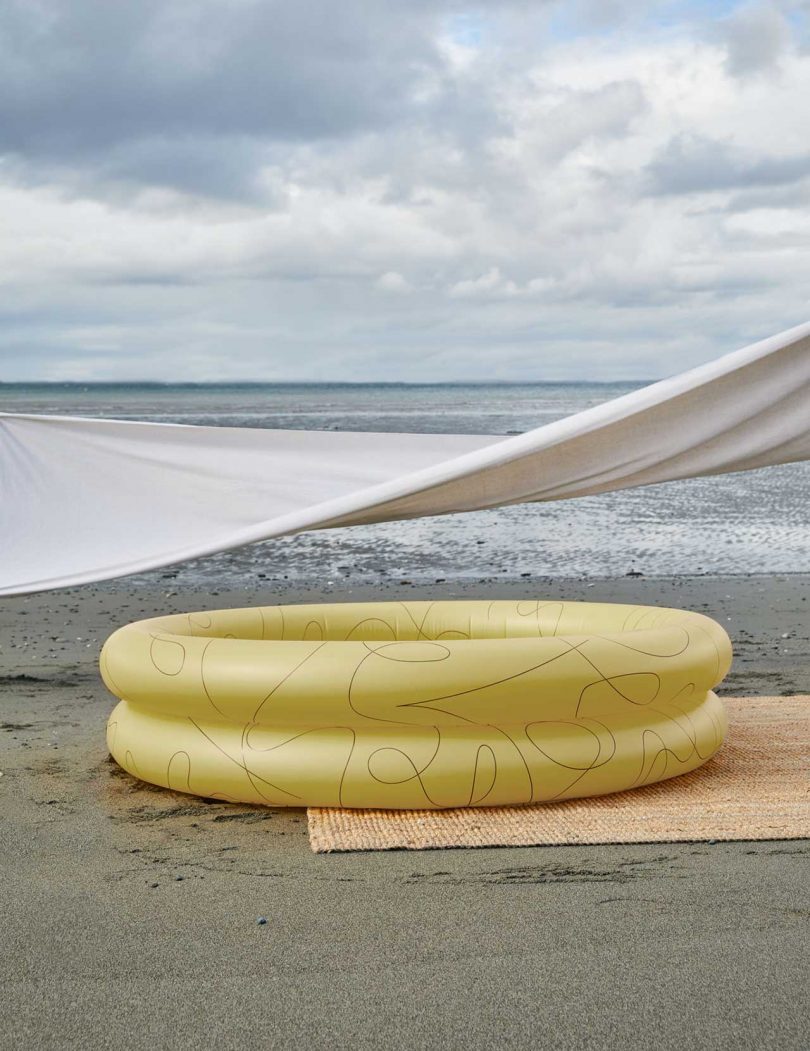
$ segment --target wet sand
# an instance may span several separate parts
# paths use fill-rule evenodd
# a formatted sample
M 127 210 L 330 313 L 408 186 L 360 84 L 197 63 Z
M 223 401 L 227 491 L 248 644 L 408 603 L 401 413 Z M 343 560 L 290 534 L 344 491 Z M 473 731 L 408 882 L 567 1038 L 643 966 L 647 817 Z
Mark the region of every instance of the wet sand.
M 810 849 L 805 841 L 549 848 L 314 856 L 308 848 L 305 813 L 212 803 L 151 788 L 124 775 L 106 756 L 103 730 L 113 703 L 96 674 L 97 649 L 110 630 L 129 620 L 168 611 L 315 599 L 495 597 L 491 587 L 436 585 L 427 590 L 392 581 L 387 588 L 278 592 L 258 589 L 175 594 L 169 577 L 162 589 L 93 587 L 0 602 L 0 818 L 3 827 L 0 972 L 2 1044 L 9 1047 L 449 1047 L 800 1048 L 806 1042 Z M 707 612 L 726 626 L 735 642 L 736 663 L 722 691 L 731 694 L 810 693 L 810 576 L 759 577 L 525 581 L 497 586 L 498 597 L 553 597 L 675 605 Z

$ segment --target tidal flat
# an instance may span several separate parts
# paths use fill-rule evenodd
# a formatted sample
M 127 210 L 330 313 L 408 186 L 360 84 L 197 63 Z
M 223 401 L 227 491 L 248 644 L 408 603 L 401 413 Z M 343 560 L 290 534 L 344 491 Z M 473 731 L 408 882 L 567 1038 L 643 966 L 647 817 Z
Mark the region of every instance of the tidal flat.
M 124 774 L 106 755 L 103 726 L 114 702 L 97 676 L 97 654 L 105 637 L 124 622 L 165 612 L 294 601 L 512 597 L 634 602 L 696 609 L 720 620 L 733 638 L 736 661 L 720 695 L 810 693 L 810 575 L 554 578 L 414 585 L 397 578 L 373 586 L 269 587 L 263 582 L 230 590 L 177 588 L 170 575 L 157 586 L 98 585 L 0 602 L 0 814 L 3 831 L 2 953 L 0 957 L 2 1031 L 6 1047 L 410 1047 L 683 1048 L 802 1048 L 807 1030 L 808 843 L 804 841 L 587 846 L 314 855 L 309 848 L 305 813 L 211 802 L 150 787 Z

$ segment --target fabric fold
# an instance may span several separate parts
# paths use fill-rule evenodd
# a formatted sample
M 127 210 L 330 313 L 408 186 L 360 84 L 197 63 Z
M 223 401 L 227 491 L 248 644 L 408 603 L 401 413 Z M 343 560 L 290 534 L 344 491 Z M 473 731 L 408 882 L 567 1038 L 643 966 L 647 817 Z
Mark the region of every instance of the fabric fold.
M 309 530 L 476 510 L 518 503 L 566 499 L 643 485 L 810 459 L 810 324 L 805 324 L 679 375 L 518 436 L 327 432 L 205 427 L 0 413 L 0 595 L 13 595 L 97 581 L 151 569 L 281 535 Z

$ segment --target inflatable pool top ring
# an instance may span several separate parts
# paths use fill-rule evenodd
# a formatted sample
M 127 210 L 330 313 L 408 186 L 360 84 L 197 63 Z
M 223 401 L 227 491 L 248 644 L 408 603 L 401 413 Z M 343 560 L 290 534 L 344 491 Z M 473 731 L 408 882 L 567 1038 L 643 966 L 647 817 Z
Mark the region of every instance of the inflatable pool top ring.
M 726 726 L 723 706 L 712 691 L 730 668 L 731 646 L 724 629 L 705 616 L 671 609 L 545 601 L 444 601 L 284 606 L 174 615 L 133 623 L 113 633 L 101 651 L 101 672 L 106 684 L 121 700 L 108 722 L 108 746 L 113 757 L 128 772 L 154 784 L 207 797 L 275 806 L 421 808 L 521 804 L 610 793 L 673 777 L 698 767 L 721 746 Z

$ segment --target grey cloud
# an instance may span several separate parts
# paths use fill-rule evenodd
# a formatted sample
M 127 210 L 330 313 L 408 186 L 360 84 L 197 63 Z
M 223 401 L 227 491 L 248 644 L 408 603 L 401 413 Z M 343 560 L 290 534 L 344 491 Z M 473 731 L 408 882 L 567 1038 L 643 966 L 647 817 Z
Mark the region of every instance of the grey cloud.
M 97 158 L 90 174 L 94 183 L 126 184 L 131 183 L 182 188 L 186 193 L 210 195 L 224 199 L 243 199 L 260 198 L 265 208 L 284 203 L 282 199 L 274 200 L 274 195 L 266 185 L 257 186 L 256 174 L 261 164 L 267 160 L 268 152 L 264 144 L 248 136 L 229 135 L 211 136 L 184 134 L 172 137 L 160 135 L 117 144 Z
M 762 2 L 743 7 L 721 22 L 718 28 L 718 34 L 726 49 L 728 70 L 733 76 L 742 77 L 771 70 L 778 62 L 787 48 L 791 38 L 790 29 L 783 15 L 774 3 Z
M 243 133 L 290 139 L 334 135 L 386 122 L 408 97 L 421 70 L 437 63 L 436 54 L 422 21 L 408 19 L 401 8 L 383 17 L 380 5 L 345 0 L 340 4 L 244 3 L 237 12 L 234 4 L 217 0 L 167 5 L 157 0 L 144 0 L 137 4 L 111 4 L 105 0 L 76 0 L 72 4 L 34 5 L 23 0 L 6 8 L 2 33 L 5 53 L 0 79 L 5 144 L 13 148 L 61 152 L 79 147 L 107 146 L 124 138 L 172 133 Z
M 810 175 L 810 152 L 782 157 L 754 157 L 749 153 L 724 142 L 695 136 L 678 136 L 672 140 L 646 168 L 648 191 L 656 195 L 701 193 L 733 189 L 760 187 L 772 187 L 794 183 Z
M 200 0 L 169 4 L 156 0 L 121 5 L 104 0 L 73 0 L 71 4 L 10 2 L 0 15 L 0 150 L 33 163 L 97 168 L 122 177 L 229 194 L 245 188 L 235 170 L 249 171 L 265 143 L 333 139 L 389 126 L 431 107 L 452 126 L 465 103 L 449 96 L 420 103 L 417 90 L 426 79 L 441 77 L 442 63 L 434 38 L 438 20 L 453 4 L 374 3 L 369 0 L 303 3 Z M 210 144 L 219 138 L 221 153 L 237 148 L 234 160 L 218 160 Z
M 780 186 L 756 187 L 749 190 L 743 190 L 733 194 L 724 206 L 724 210 L 730 213 L 743 212 L 765 208 L 810 211 L 810 177 L 796 182 Z
M 156 0 L 121 5 L 104 0 L 41 1 L 11 0 L 0 9 L 0 150 L 41 169 L 90 168 L 99 176 L 170 185 L 228 196 L 251 193 L 251 172 L 272 145 L 335 141 L 363 133 L 386 132 L 399 124 L 424 123 L 460 139 L 480 138 L 499 126 L 489 94 L 478 90 L 475 81 L 449 75 L 436 36 L 469 6 L 454 0 L 304 0 L 299 4 L 280 0 L 183 0 L 169 4 Z M 476 6 L 501 18 L 524 4 L 489 1 Z

